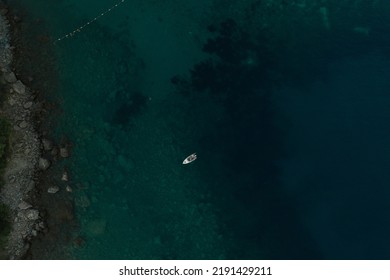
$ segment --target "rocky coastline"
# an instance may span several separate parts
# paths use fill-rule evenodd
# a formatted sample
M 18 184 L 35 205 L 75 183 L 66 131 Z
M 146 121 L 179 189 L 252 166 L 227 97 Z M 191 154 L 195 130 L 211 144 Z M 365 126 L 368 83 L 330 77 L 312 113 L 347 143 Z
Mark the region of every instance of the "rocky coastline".
M 49 140 L 41 139 L 37 125 L 37 117 L 42 109 L 42 103 L 37 100 L 34 94 L 18 77 L 13 68 L 13 58 L 14 48 L 11 44 L 10 33 L 10 24 L 7 18 L 8 10 L 2 6 L 0 10 L 0 80 L 2 100 L 0 111 L 1 117 L 7 119 L 10 125 L 10 131 L 7 161 L 3 176 L 3 182 L 0 188 L 0 202 L 8 207 L 10 217 L 11 229 L 5 249 L 6 256 L 1 258 L 16 259 L 23 259 L 30 248 L 30 242 L 41 231 L 46 230 L 44 218 L 34 198 L 37 194 L 40 172 L 48 169 L 51 163 L 47 158 L 43 157 L 44 153 L 52 144 Z
M 9 259 L 21 259 L 27 251 L 29 246 L 28 241 L 40 231 L 44 228 L 44 223 L 40 216 L 40 212 L 32 203 L 30 196 L 36 185 L 38 177 L 38 168 L 44 165 L 40 150 L 40 141 L 39 136 L 34 124 L 34 114 L 39 108 L 39 104 L 36 102 L 32 93 L 18 78 L 12 70 L 12 52 L 13 48 L 10 44 L 9 23 L 4 15 L 7 12 L 3 10 L 0 19 L 0 52 L 1 56 L 0 61 L 0 81 L 3 89 L 1 94 L 5 96 L 1 112 L 3 116 L 9 121 L 11 130 L 9 142 L 9 154 L 6 167 L 4 173 L 3 185 L 1 189 L 0 198 L 1 202 L 9 207 L 10 213 L 11 230 L 6 247 Z

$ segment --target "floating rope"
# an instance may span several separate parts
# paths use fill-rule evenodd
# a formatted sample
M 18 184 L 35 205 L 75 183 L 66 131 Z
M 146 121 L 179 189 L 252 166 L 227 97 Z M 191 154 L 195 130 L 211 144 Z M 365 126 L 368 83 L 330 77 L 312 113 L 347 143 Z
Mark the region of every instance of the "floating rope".
M 110 12 L 117 7 L 125 2 L 127 0 L 121 0 L 112 6 L 108 9 L 103 12 L 99 15 L 94 18 L 83 25 L 75 29 L 71 32 L 55 40 L 54 43 L 69 38 L 73 36 L 77 33 L 83 31 L 81 30 L 99 19 L 105 15 Z

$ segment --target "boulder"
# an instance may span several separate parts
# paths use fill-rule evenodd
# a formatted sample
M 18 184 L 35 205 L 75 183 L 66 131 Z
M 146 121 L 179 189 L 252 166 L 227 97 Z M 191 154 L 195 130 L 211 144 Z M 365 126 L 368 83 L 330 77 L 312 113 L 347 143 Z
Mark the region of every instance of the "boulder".
M 24 94 L 26 90 L 26 88 L 24 84 L 19 80 L 17 81 L 13 84 L 13 88 L 16 92 L 20 94 Z
M 26 128 L 28 124 L 27 122 L 23 120 L 23 121 L 20 122 L 19 125 L 20 128 Z
M 44 158 L 40 158 L 39 161 L 39 169 L 44 170 L 48 169 L 50 166 L 50 161 Z
M 6 73 L 4 76 L 4 79 L 9 83 L 13 83 L 17 81 L 17 79 L 14 73 L 15 72 L 8 72 L 10 73 Z
M 60 190 L 58 186 L 51 186 L 53 187 L 49 187 L 47 191 L 49 193 L 54 194 L 58 192 Z
M 32 101 L 28 101 L 24 103 L 23 107 L 26 109 L 32 108 L 30 107 L 34 104 L 33 103 Z
M 24 201 L 22 201 L 18 204 L 18 208 L 21 210 L 25 210 L 28 209 L 32 207 L 32 205 Z
M 26 148 L 24 151 L 25 156 L 26 155 L 29 155 L 31 153 L 31 149 L 30 148 Z
M 64 171 L 61 178 L 62 181 L 68 181 L 69 177 L 67 171 Z
M 12 106 L 14 106 L 16 103 L 15 99 L 11 98 L 9 98 L 8 103 Z
M 61 147 L 60 150 L 60 156 L 64 158 L 70 157 L 69 156 L 69 152 L 67 148 L 65 147 Z
M 29 220 L 37 220 L 39 217 L 39 211 L 35 209 L 29 209 L 31 210 L 26 210 L 25 215 L 25 217 Z
M 37 230 L 41 230 L 45 229 L 45 225 L 43 221 L 41 221 L 37 224 L 36 225 Z
M 43 138 L 41 141 L 44 149 L 45 151 L 49 151 L 52 150 L 53 146 L 53 142 L 51 140 Z
M 14 16 L 13 19 L 15 23 L 18 23 L 22 21 L 22 19 L 18 16 Z
M 16 176 L 12 174 L 13 175 L 9 175 L 8 178 L 8 179 L 10 183 L 14 183 L 16 180 Z
M 36 185 L 34 180 L 30 180 L 25 184 L 27 187 L 26 191 L 27 190 L 29 191 L 35 188 L 35 184 Z
M 53 157 L 57 156 L 58 154 L 58 148 L 57 147 L 53 147 L 50 153 Z

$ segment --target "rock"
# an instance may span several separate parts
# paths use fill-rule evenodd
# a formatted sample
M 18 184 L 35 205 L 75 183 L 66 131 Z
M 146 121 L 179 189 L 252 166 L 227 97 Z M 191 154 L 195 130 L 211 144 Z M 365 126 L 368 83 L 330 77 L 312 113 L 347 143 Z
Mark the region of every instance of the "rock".
M 28 251 L 30 247 L 30 243 L 26 242 L 23 247 L 23 252 L 27 252 Z
M 68 175 L 67 171 L 64 171 L 61 178 L 62 181 L 68 181 L 69 178 Z
M 25 213 L 25 217 L 29 220 L 37 220 L 39 217 L 39 211 L 34 209 L 29 209 L 31 210 L 27 210 Z
M 30 191 L 30 190 L 34 189 L 36 184 L 35 184 L 34 180 L 28 180 L 26 184 L 27 188 L 26 190 Z
M 13 83 L 17 81 L 17 79 L 14 73 L 15 72 L 8 72 L 10 73 L 6 73 L 4 76 L 4 79 L 9 83 Z
M 8 179 L 10 183 L 14 183 L 16 180 L 16 176 L 14 175 L 10 175 L 9 174 Z
M 4 16 L 8 14 L 8 9 L 7 8 L 3 8 L 0 10 L 0 14 Z
M 23 121 L 19 123 L 19 127 L 22 128 L 26 128 L 28 124 L 26 121 Z
M 53 142 L 50 140 L 44 138 L 44 139 L 41 140 L 42 142 L 43 147 L 45 151 L 49 151 L 53 149 Z
M 66 191 L 68 192 L 72 192 L 72 188 L 68 185 L 66 187 Z
M 47 191 L 49 193 L 54 194 L 58 192 L 60 190 L 58 186 L 52 186 L 54 187 L 49 187 Z
M 91 202 L 90 201 L 86 195 L 80 195 L 75 198 L 75 201 L 76 205 L 82 208 L 86 208 L 90 206 Z
M 18 208 L 21 210 L 25 210 L 28 209 L 32 207 L 32 205 L 24 201 L 22 201 L 18 204 Z
M 40 230 L 44 229 L 45 227 L 45 225 L 43 221 L 39 222 L 37 225 L 37 229 Z
M 34 104 L 33 103 L 32 101 L 27 101 L 29 102 L 25 102 L 23 106 L 26 110 L 27 109 L 32 108 L 30 107 Z
M 44 170 L 48 169 L 50 166 L 50 161 L 44 158 L 40 158 L 39 161 L 39 169 Z
M 24 94 L 26 90 L 26 88 L 24 84 L 19 80 L 17 81 L 13 84 L 13 88 L 16 92 L 20 94 Z
M 58 152 L 58 148 L 57 147 L 53 147 L 51 151 L 51 155 L 54 157 L 55 156 L 57 156 Z
M 16 103 L 16 101 L 12 98 L 11 97 L 8 101 L 8 103 L 12 106 L 14 106 Z
M 14 16 L 13 19 L 15 23 L 17 23 L 21 22 L 21 18 L 17 16 Z
M 67 148 L 65 147 L 61 147 L 60 150 L 60 156 L 64 158 L 70 157 L 69 156 L 69 152 Z
M 24 143 L 23 142 L 19 142 L 16 144 L 16 148 L 20 149 L 20 148 L 24 147 Z
M 89 233 L 96 236 L 104 234 L 104 233 L 106 229 L 106 224 L 107 224 L 106 220 L 102 219 L 97 219 L 91 221 L 87 224 L 86 229 L 88 232 Z

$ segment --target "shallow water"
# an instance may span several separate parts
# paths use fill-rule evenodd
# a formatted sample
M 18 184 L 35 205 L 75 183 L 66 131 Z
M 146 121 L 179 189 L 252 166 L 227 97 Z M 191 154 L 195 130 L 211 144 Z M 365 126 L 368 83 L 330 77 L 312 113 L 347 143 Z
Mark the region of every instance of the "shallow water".
M 72 156 L 61 163 L 70 170 L 76 223 L 65 246 L 66 256 L 79 259 L 178 259 L 253 258 L 292 259 L 388 258 L 390 252 L 385 238 L 390 231 L 388 217 L 388 154 L 386 121 L 388 117 L 387 74 L 389 66 L 386 34 L 390 21 L 384 16 L 389 7 L 376 1 L 357 2 L 352 11 L 345 1 L 330 1 L 326 6 L 316 1 L 285 4 L 281 1 L 268 1 L 269 5 L 256 1 L 229 1 L 221 6 L 221 1 L 134 1 L 128 0 L 75 35 L 51 46 L 55 53 L 58 83 L 55 92 L 47 92 L 47 98 L 59 104 L 62 113 L 55 115 L 51 136 L 59 141 L 65 137 L 72 143 Z M 24 11 L 25 24 L 40 19 L 52 42 L 89 21 L 116 3 L 112 1 L 60 1 L 14 0 L 8 2 Z M 180 163 L 192 152 L 198 153 L 198 160 L 186 167 Z M 179 74 L 175 84 L 170 80 Z

